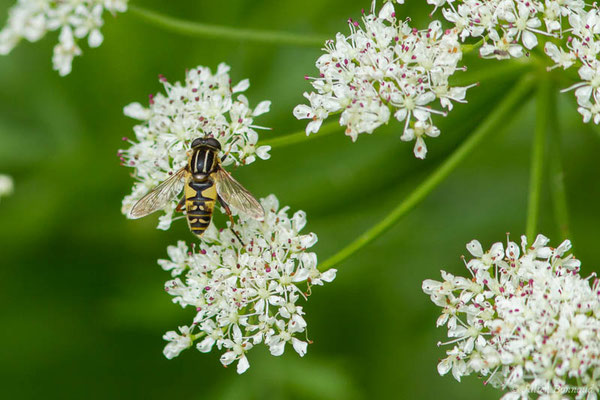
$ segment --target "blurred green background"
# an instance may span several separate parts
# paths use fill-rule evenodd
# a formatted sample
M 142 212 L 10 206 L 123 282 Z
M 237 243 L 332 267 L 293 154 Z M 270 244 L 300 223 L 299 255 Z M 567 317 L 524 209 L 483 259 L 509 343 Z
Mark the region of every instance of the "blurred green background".
M 283 357 L 273 357 L 261 346 L 248 353 L 252 368 L 242 376 L 220 366 L 218 352 L 206 355 L 189 349 L 170 362 L 162 355 L 164 332 L 190 322 L 194 311 L 180 309 L 162 289 L 169 276 L 155 262 L 166 257 L 166 247 L 180 239 L 194 241 L 182 219 L 167 232 L 155 230 L 156 216 L 132 222 L 120 214 L 121 199 L 131 188 L 130 170 L 120 166 L 116 153 L 136 122 L 123 116 L 123 106 L 162 89 L 156 77 L 161 72 L 171 81 L 183 79 L 185 69 L 202 64 L 214 68 L 222 61 L 231 65 L 234 82 L 249 77 L 252 83 L 247 93 L 252 105 L 266 98 L 273 101 L 272 111 L 256 122 L 273 128 L 272 137 L 304 129 L 305 121 L 296 121 L 290 113 L 309 87 L 302 76 L 314 74 L 319 49 L 250 44 L 179 36 L 147 24 L 131 14 L 105 17 L 104 42 L 98 50 L 85 47 L 83 56 L 75 60 L 73 73 L 64 79 L 51 69 L 51 53 L 57 34 L 50 34 L 38 44 L 22 43 L 10 55 L 0 58 L 0 172 L 14 176 L 16 194 L 0 201 L 1 296 L 0 365 L 3 398 L 34 399 L 180 398 L 258 399 L 499 399 L 500 394 L 472 376 L 459 385 L 451 376 L 439 377 L 435 366 L 445 350 L 435 346 L 446 334 L 434 325 L 439 311 L 421 291 L 422 280 L 439 277 L 439 269 L 465 274 L 460 258 L 467 242 L 476 237 L 486 246 L 512 232 L 514 241 L 524 231 L 531 142 L 535 110 L 531 101 L 522 105 L 505 129 L 489 137 L 440 187 L 389 232 L 339 266 L 335 282 L 315 289 L 305 308 L 312 344 L 303 360 L 289 349 Z M 473 130 L 511 87 L 517 76 L 498 73 L 468 92 L 469 105 L 460 105 L 446 118 L 437 118 L 443 136 L 428 140 L 429 154 L 425 162 L 412 157 L 413 144 L 400 142 L 401 126 L 393 123 L 353 143 L 340 133 L 272 151 L 272 158 L 238 170 L 235 176 L 258 196 L 276 193 L 282 203 L 308 212 L 308 230 L 318 233 L 317 253 L 323 261 L 385 215 Z M 347 31 L 346 18 L 357 18 L 370 1 L 330 0 L 176 1 L 139 1 L 134 3 L 173 16 L 217 24 L 332 35 Z M 597 245 L 600 135 L 591 126 L 582 124 L 570 93 L 559 95 L 559 117 L 575 253 L 583 262 L 584 276 L 595 270 L 600 251 Z M 544 189 L 540 231 L 559 243 L 547 185 Z M 410 15 L 416 27 L 427 25 L 431 8 L 423 2 L 411 2 L 397 10 L 400 16 Z M 465 61 L 474 75 L 498 64 L 472 55 Z M 13 1 L 0 0 L 1 21 Z

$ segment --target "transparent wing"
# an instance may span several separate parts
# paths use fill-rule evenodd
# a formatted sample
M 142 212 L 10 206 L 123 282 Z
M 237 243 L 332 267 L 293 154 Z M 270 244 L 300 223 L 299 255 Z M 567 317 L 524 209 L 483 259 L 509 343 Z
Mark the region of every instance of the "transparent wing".
M 247 215 L 259 221 L 264 219 L 264 209 L 257 200 L 253 197 L 251 193 L 247 190 L 226 171 L 221 168 L 215 173 L 216 186 L 219 196 L 230 206 L 234 208 L 238 211 Z
M 132 208 L 129 213 L 130 218 L 137 219 L 145 216 L 165 207 L 182 189 L 181 183 L 186 171 L 184 167 L 176 173 L 163 182 L 139 200 Z

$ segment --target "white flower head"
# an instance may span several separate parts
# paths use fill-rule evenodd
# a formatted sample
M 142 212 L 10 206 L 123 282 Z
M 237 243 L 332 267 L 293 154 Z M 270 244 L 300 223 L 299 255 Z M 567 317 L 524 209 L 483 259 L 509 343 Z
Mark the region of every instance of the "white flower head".
M 262 101 L 255 108 L 250 107 L 248 99 L 241 93 L 249 87 L 249 80 L 244 80 L 232 87 L 228 65 L 221 63 L 214 75 L 209 68 L 201 66 L 187 71 L 185 82 L 169 83 L 162 75 L 158 77 L 164 86 L 166 93 L 151 94 L 149 107 L 145 107 L 138 103 L 132 103 L 124 108 L 124 114 L 143 122 L 134 127 L 135 139 L 123 138 L 130 143 L 130 148 L 118 151 L 123 165 L 133 168 L 136 181 L 131 194 L 125 197 L 123 201 L 122 212 L 127 215 L 132 206 L 148 192 L 187 164 L 187 153 L 193 140 L 200 137 L 215 137 L 221 144 L 222 150 L 219 155 L 223 161 L 223 165 L 241 166 L 254 162 L 257 158 L 268 159 L 270 146 L 257 146 L 258 134 L 256 130 L 262 127 L 254 125 L 254 118 L 269 111 L 270 101 Z M 178 200 L 174 199 L 159 222 L 159 229 L 168 229 Z
M 451 371 L 457 380 L 474 373 L 486 378 L 485 382 L 508 391 L 502 399 L 529 398 L 528 394 L 537 394 L 540 399 L 560 398 L 595 399 L 600 389 L 598 378 L 600 370 L 600 284 L 594 275 L 583 279 L 579 274 L 581 262 L 568 253 L 572 245 L 568 239 L 555 248 L 548 246 L 549 239 L 540 234 L 531 245 L 523 235 L 520 246 L 509 240 L 505 246 L 497 242 L 486 252 L 475 239 L 466 246 L 473 258 L 466 263 L 470 278 L 456 277 L 442 271 L 443 282 L 429 280 L 423 281 L 423 290 L 443 311 L 437 326 L 447 325 L 449 341 L 442 345 L 453 345 L 438 366 L 438 372 L 443 375 Z
M 582 115 L 584 123 L 600 124 L 600 11 L 596 3 L 586 3 L 582 0 L 438 0 L 427 0 L 436 9 L 441 8 L 444 18 L 453 25 L 463 42 L 468 38 L 479 38 L 483 43 L 480 49 L 481 57 L 502 59 L 521 57 L 544 41 L 543 49 L 554 65 L 547 69 L 561 68 L 565 70 L 577 64 L 581 80 L 563 91 L 574 90 L 578 105 L 577 111 Z M 549 39 L 563 39 L 563 43 L 558 45 Z
M 299 119 L 311 119 L 306 129 L 306 134 L 317 133 L 323 121 L 333 114 L 339 114 L 339 124 L 346 127 L 345 133 L 355 141 L 359 134 L 372 132 L 383 124 L 387 124 L 392 116 L 404 125 L 402 140 L 415 140 L 415 157 L 424 158 L 427 150 L 423 139 L 427 136 L 434 137 L 440 133 L 431 120 L 433 114 L 447 115 L 445 111 L 431 107 L 437 100 L 442 108 L 452 109 L 452 102 L 465 103 L 465 91 L 470 87 L 449 87 L 448 79 L 458 68 L 462 53 L 456 30 L 443 31 L 439 21 L 432 22 L 427 29 L 419 30 L 410 27 L 408 21 L 397 20 L 393 2 L 386 2 L 377 15 L 374 10 L 362 18 L 362 24 L 349 20 L 351 34 L 347 36 L 339 32 L 334 40 L 327 41 L 324 54 L 315 62 L 320 74 L 317 78 L 309 78 L 315 91 L 304 94 L 311 104 L 295 106 L 294 115 Z
M 570 14 L 568 20 L 570 26 L 569 35 L 566 45 L 562 48 L 550 43 L 545 46 L 545 53 L 556 63 L 552 68 L 561 67 L 565 69 L 578 64 L 578 73 L 581 81 L 562 91 L 573 90 L 579 106 L 578 111 L 582 116 L 585 123 L 592 121 L 596 124 L 600 124 L 600 63 L 599 59 L 600 49 L 600 12 L 594 3 L 589 9 L 575 13 Z
M 454 24 L 455 28 L 463 41 L 470 37 L 483 39 L 484 43 L 480 50 L 480 54 L 484 57 L 501 59 L 506 58 L 517 58 L 521 57 L 539 44 L 539 37 L 552 38 L 563 37 L 562 20 L 584 11 L 585 3 L 581 0 L 489 0 L 485 1 L 473 0 L 427 0 L 428 3 L 434 6 L 434 11 L 442 7 L 442 13 L 445 19 Z
M 103 39 L 100 29 L 104 23 L 103 16 L 105 10 L 114 13 L 127 11 L 127 0 L 77 0 L 73 1 L 55 0 L 18 0 L 16 4 L 10 9 L 7 24 L 0 32 L 0 54 L 8 54 L 23 39 L 33 42 L 40 40 L 49 31 L 60 31 L 59 42 L 55 47 L 52 59 L 54 68 L 62 76 L 70 74 L 73 57 L 81 55 L 81 50 L 77 42 L 86 38 L 90 47 L 97 47 L 102 43 Z
M 322 273 L 317 268 L 316 254 L 306 251 L 316 243 L 318 237 L 314 233 L 303 234 L 299 233 L 306 223 L 306 216 L 302 210 L 288 216 L 288 207 L 279 208 L 278 200 L 273 194 L 260 201 L 265 210 L 265 221 L 258 221 L 240 216 L 235 228 L 245 246 L 240 243 L 229 230 L 217 230 L 212 224 L 202 237 L 199 245 L 189 248 L 183 241 L 168 248 L 169 260 L 160 260 L 159 264 L 175 278 L 167 282 L 165 288 L 175 303 L 195 309 L 195 316 L 189 328 L 180 329 L 181 335 L 171 331 L 164 336 L 169 342 L 164 352 L 168 359 L 177 356 L 179 352 L 195 343 L 200 352 L 209 352 L 215 348 L 223 352 L 219 361 L 225 366 L 236 362 L 237 373 L 242 373 L 250 367 L 246 353 L 254 346 L 263 343 L 273 355 L 282 355 L 287 343 L 301 356 L 305 355 L 309 341 L 306 337 L 307 325 L 302 307 L 298 304 L 300 299 L 307 300 L 313 286 L 333 281 L 337 270 L 331 269 Z
M 10 176 L 2 174 L 0 174 L 0 198 L 3 197 L 8 196 L 12 194 L 14 190 L 14 185 L 13 180 Z

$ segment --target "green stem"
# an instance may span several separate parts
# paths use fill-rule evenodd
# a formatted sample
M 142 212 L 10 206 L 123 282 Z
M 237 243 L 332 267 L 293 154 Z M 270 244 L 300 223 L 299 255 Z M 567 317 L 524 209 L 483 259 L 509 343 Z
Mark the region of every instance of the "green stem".
M 201 331 L 196 334 L 194 334 L 190 335 L 191 340 L 192 342 L 196 341 L 196 340 L 201 338 L 206 335 L 206 332 Z
M 528 210 L 526 226 L 526 235 L 529 240 L 533 240 L 537 234 L 537 230 L 543 174 L 543 169 L 546 135 L 548 128 L 548 118 L 550 107 L 549 99 L 550 97 L 550 83 L 548 79 L 542 79 L 539 83 L 536 96 L 536 122 L 532 152 L 530 175 Z
M 275 44 L 299 46 L 311 46 L 318 47 L 323 46 L 327 38 L 315 35 L 300 35 L 286 32 L 250 29 L 232 27 L 201 23 L 188 21 L 168 16 L 134 5 L 129 5 L 129 12 L 148 22 L 165 29 L 181 34 L 191 36 L 224 39 L 249 42 Z
M 307 135 L 304 130 L 274 138 L 260 141 L 257 146 L 267 145 L 272 147 L 280 147 L 311 140 L 342 130 L 342 127 L 337 120 L 323 125 L 316 134 Z
M 416 188 L 395 208 L 377 224 L 365 232 L 354 241 L 321 264 L 319 269 L 324 271 L 340 263 L 381 235 L 395 224 L 399 219 L 405 215 L 422 200 L 448 176 L 487 135 L 502 128 L 514 114 L 513 110 L 518 103 L 528 95 L 533 84 L 533 76 L 527 75 L 514 87 L 470 136 L 423 182 Z
M 477 42 L 473 44 L 464 44 L 460 46 L 462 51 L 463 55 L 466 54 L 470 53 L 470 52 L 475 50 L 482 46 L 484 44 L 485 38 L 482 38 Z
M 524 71 L 531 68 L 529 64 L 520 60 L 504 60 L 501 62 L 473 70 L 468 69 L 468 73 L 462 74 L 456 74 L 456 77 L 452 76 L 451 83 L 454 86 L 463 86 L 484 81 L 493 80 L 499 80 L 500 82 L 509 81 L 514 81 L 516 75 L 522 75 Z
M 561 151 L 560 128 L 558 123 L 556 101 L 556 90 L 551 90 L 550 108 L 549 113 L 550 123 L 550 160 L 549 164 L 550 184 L 555 218 L 558 225 L 560 235 L 562 240 L 570 238 L 568 205 L 566 193 Z

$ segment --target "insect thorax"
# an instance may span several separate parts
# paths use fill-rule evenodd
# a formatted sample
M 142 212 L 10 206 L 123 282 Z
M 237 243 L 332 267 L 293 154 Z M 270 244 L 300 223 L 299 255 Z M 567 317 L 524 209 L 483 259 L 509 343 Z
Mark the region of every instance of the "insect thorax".
M 217 153 L 213 149 L 206 147 L 200 147 L 194 151 L 189 161 L 189 169 L 192 175 L 203 176 L 207 176 L 216 171 L 218 167 L 219 163 L 219 159 Z

